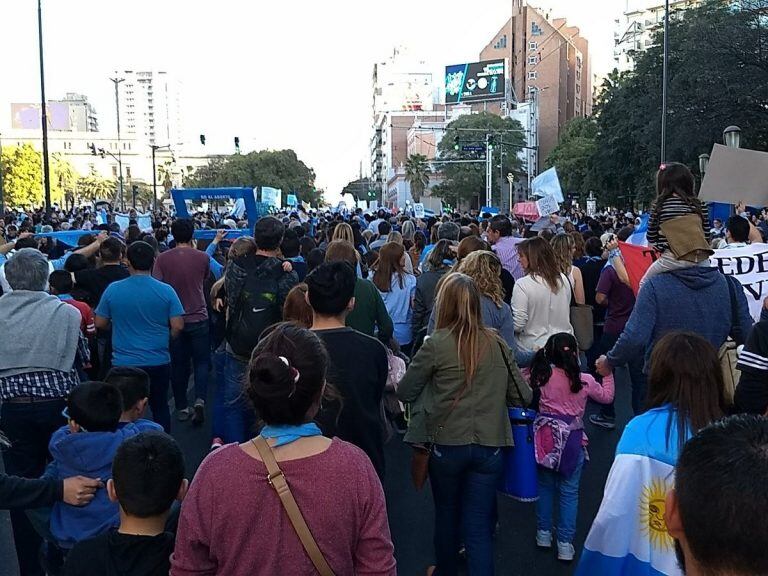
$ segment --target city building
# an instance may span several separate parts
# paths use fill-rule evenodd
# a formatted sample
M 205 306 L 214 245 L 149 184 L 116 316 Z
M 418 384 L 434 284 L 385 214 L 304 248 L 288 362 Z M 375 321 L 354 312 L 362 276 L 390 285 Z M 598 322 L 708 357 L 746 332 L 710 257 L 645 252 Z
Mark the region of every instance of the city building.
M 416 117 L 426 114 L 425 118 L 431 118 L 430 114 L 434 107 L 434 97 L 433 76 L 426 62 L 415 57 L 404 47 L 394 48 L 392 55 L 385 60 L 374 64 L 372 79 L 372 121 L 373 135 L 370 143 L 371 159 L 371 180 L 375 190 L 383 197 L 386 190 L 390 172 L 401 162 L 405 162 L 407 146 L 406 139 L 407 132 Z
M 123 79 L 118 88 L 120 112 L 121 136 L 133 137 L 144 144 L 180 146 L 184 141 L 184 135 L 182 131 L 181 106 L 181 83 L 166 71 L 138 71 L 126 70 L 115 72 L 115 77 Z
M 588 39 L 581 36 L 578 27 L 568 25 L 567 20 L 560 18 L 550 19 L 549 14 L 529 5 L 523 0 L 512 0 L 512 15 L 480 53 L 480 60 L 507 59 L 510 80 L 509 102 L 487 102 L 473 107 L 508 116 L 519 103 L 530 102 L 534 109 L 527 112 L 535 121 L 529 131 L 528 144 L 536 149 L 529 156 L 528 160 L 532 168 L 532 175 L 540 171 L 549 153 L 555 146 L 566 123 L 573 118 L 592 115 L 593 102 Z
M 89 102 L 86 96 L 73 93 L 67 93 L 65 98 L 57 100 L 49 100 L 47 106 L 47 119 L 49 131 L 74 132 L 99 132 L 98 116 L 95 109 Z M 11 103 L 11 126 L 15 129 L 24 129 L 41 130 L 41 107 L 39 103 Z
M 617 68 L 621 71 L 626 71 L 634 68 L 634 54 L 643 52 L 654 43 L 654 35 L 663 27 L 665 8 L 665 2 L 661 0 L 626 0 L 625 10 L 622 18 L 616 20 L 614 58 Z M 683 11 L 700 5 L 703 0 L 670 0 L 669 7 L 672 16 L 681 15 Z

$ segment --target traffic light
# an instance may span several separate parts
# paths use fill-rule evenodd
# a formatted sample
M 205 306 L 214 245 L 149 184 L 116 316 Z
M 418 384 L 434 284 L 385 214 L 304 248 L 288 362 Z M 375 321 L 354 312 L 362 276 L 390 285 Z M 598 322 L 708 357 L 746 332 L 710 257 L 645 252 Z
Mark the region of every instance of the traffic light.
M 200 134 L 199 139 L 200 139 L 200 143 L 204 146 L 206 145 L 206 137 L 204 134 Z
M 460 139 L 458 135 L 457 135 L 455 136 L 454 137 L 454 150 L 457 151 L 460 149 Z
M 95 143 L 92 143 L 88 145 L 89 150 L 90 148 L 91 153 L 93 156 L 97 156 L 97 153 Z
M 234 138 L 234 142 L 236 153 L 239 154 L 240 152 L 240 140 L 238 136 L 235 136 Z

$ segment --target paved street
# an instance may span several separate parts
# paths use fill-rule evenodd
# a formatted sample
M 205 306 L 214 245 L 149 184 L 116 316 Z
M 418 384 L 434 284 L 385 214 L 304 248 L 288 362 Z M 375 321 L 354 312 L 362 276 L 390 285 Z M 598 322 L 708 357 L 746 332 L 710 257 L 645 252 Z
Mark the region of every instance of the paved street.
M 387 445 L 387 475 L 385 486 L 391 527 L 400 575 L 422 575 L 432 560 L 432 501 L 428 486 L 422 493 L 415 492 L 410 482 L 410 448 L 397 437 Z M 496 545 L 497 557 L 497 574 L 501 576 L 535 575 L 550 576 L 568 575 L 573 567 L 557 562 L 554 552 L 537 550 L 535 546 L 535 505 L 518 503 L 504 496 L 499 496 L 499 525 Z M 617 415 L 621 426 L 615 432 L 605 432 L 587 424 L 587 430 L 590 440 L 590 462 L 582 476 L 580 506 L 576 548 L 580 550 L 592 519 L 597 511 L 617 440 L 630 412 L 627 373 L 620 369 L 617 374 Z M 174 423 L 174 435 L 182 446 L 187 460 L 187 471 L 191 478 L 204 456 L 208 445 L 209 427 L 195 428 L 188 424 Z M 7 513 L 0 513 L 0 576 L 17 576 Z

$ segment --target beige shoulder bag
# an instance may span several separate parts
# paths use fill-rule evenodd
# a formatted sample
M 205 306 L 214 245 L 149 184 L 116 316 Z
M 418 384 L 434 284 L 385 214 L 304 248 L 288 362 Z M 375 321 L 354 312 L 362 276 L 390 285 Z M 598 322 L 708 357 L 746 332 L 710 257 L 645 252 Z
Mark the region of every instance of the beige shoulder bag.
M 334 573 L 319 548 L 292 494 L 284 475 L 275 458 L 271 448 L 262 436 L 258 436 L 252 441 L 268 471 L 268 481 L 277 493 L 293 527 L 315 568 L 321 576 L 334 576 Z

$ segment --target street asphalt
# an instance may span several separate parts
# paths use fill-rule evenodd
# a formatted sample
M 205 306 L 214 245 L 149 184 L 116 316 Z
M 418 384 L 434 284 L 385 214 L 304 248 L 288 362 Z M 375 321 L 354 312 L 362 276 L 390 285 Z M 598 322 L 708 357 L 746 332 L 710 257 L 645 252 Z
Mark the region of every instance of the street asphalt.
M 386 447 L 387 469 L 385 488 L 391 530 L 394 542 L 399 574 L 406 576 L 422 576 L 433 561 L 433 506 L 429 486 L 419 493 L 412 487 L 410 479 L 410 448 L 397 437 L 391 440 Z M 535 504 L 518 502 L 499 494 L 499 523 L 495 545 L 497 574 L 501 576 L 564 576 L 572 573 L 575 565 L 562 564 L 556 560 L 555 552 L 537 549 L 535 545 Z M 582 474 L 576 543 L 578 555 L 601 500 L 604 484 L 612 462 L 616 443 L 631 413 L 628 376 L 623 369 L 616 373 L 617 391 L 617 430 L 611 431 L 599 430 L 587 422 L 586 429 L 589 439 L 590 461 Z M 191 479 L 208 450 L 210 430 L 208 425 L 198 427 L 174 421 L 172 432 L 184 451 L 188 474 Z M 18 576 L 9 519 L 6 512 L 0 512 L 0 576 Z M 591 405 L 588 414 L 596 408 Z

